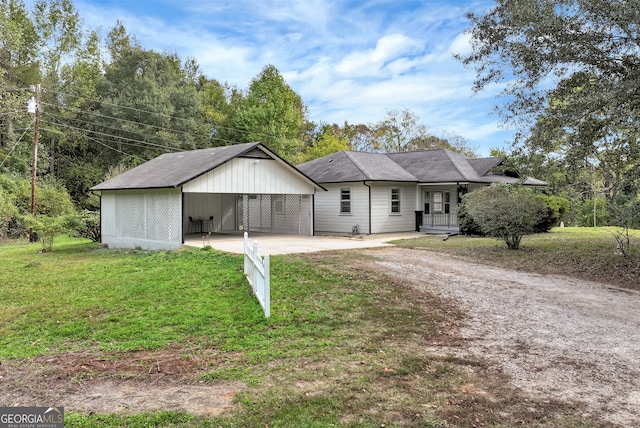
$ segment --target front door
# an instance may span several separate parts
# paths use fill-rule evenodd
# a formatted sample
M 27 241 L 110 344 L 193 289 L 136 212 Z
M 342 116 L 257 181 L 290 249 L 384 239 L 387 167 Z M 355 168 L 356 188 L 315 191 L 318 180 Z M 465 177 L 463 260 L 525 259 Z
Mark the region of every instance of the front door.
M 442 190 L 423 190 L 422 200 L 424 205 L 423 210 L 424 215 L 423 222 L 424 226 L 451 226 L 451 221 L 450 217 L 451 211 L 451 199 L 450 192 Z

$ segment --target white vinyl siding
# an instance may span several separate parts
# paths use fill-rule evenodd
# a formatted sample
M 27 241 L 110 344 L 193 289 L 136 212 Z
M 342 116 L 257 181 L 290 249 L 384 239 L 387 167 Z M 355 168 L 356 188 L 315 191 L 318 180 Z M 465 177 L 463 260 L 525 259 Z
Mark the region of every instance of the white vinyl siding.
M 323 185 L 328 191 L 326 192 L 322 191 L 315 194 L 315 232 L 338 233 L 352 233 L 352 227 L 357 225 L 360 234 L 369 234 L 369 223 L 368 209 L 369 201 L 369 190 L 365 185 L 360 182 L 358 183 L 344 183 L 336 184 L 324 183 Z M 341 189 L 350 188 L 351 206 L 351 215 L 340 215 L 341 195 Z
M 416 197 L 415 184 L 393 183 L 372 183 L 372 233 L 410 232 L 415 230 L 415 215 L 414 208 L 416 204 Z M 399 207 L 400 211 L 397 213 L 392 212 L 392 200 L 390 195 L 393 189 L 398 189 L 401 200 Z
M 305 180 L 293 170 L 289 170 L 280 163 L 272 159 L 236 158 L 183 185 L 183 193 L 223 193 L 246 194 L 302 194 L 311 195 L 315 193 L 313 184 Z

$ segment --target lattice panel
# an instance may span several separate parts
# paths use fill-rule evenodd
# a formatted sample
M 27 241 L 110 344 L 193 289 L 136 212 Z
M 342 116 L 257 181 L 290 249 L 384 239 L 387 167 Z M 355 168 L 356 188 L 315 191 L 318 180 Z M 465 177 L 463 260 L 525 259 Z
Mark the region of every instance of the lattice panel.
M 239 195 L 236 203 L 237 224 L 242 225 L 244 230 L 295 235 L 311 235 L 312 231 L 311 199 L 310 195 Z
M 118 236 L 164 241 L 181 242 L 181 199 L 179 193 L 131 193 L 129 194 L 117 194 L 116 199 L 116 231 Z
M 126 194 L 116 194 L 116 232 L 117 236 L 140 238 L 145 238 L 145 227 L 144 229 L 145 217 L 144 208 L 145 206 L 143 194 L 136 194 L 126 193 Z
M 157 193 L 146 195 L 146 219 L 147 239 L 175 242 L 181 241 L 182 237 L 182 226 L 181 199 L 180 194 L 168 193 Z

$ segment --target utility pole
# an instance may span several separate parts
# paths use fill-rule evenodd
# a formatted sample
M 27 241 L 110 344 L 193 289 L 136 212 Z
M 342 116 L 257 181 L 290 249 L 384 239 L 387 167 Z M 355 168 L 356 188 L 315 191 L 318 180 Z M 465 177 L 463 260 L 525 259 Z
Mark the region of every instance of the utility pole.
M 30 104 L 29 111 L 35 113 L 34 139 L 33 160 L 33 164 L 31 186 L 31 214 L 35 216 L 36 198 L 37 163 L 37 155 L 39 135 L 40 112 L 41 90 L 41 85 L 39 84 L 35 86 L 36 96 L 35 104 L 33 112 Z M 34 236 L 33 229 L 30 227 L 29 234 L 29 241 L 34 243 Z

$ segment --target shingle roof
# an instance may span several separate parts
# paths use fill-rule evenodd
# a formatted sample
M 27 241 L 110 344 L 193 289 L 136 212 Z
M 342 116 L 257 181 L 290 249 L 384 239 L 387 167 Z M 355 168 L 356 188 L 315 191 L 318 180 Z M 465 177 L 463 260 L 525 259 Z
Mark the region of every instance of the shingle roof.
M 468 161 L 477 173 L 482 176 L 486 174 L 493 168 L 499 165 L 504 159 L 500 157 L 489 157 L 487 158 L 472 158 L 468 159 Z
M 298 165 L 298 169 L 318 182 L 330 183 L 335 182 L 378 181 L 386 181 L 393 177 L 393 181 L 403 181 L 416 182 L 417 178 L 394 162 L 384 154 L 363 152 L 344 151 L 333 154 Z
M 437 149 L 435 150 L 424 150 L 407 152 L 391 153 L 387 155 L 405 169 L 417 177 L 419 182 L 431 183 L 432 182 L 486 182 L 470 164 L 467 158 L 460 154 L 444 149 Z
M 131 189 L 176 188 L 210 171 L 235 158 L 244 156 L 276 158 L 288 165 L 295 172 L 296 168 L 280 158 L 261 143 L 257 142 L 180 152 L 164 154 L 134 168 L 112 179 L 106 181 L 91 188 L 96 191 L 108 190 Z M 304 176 L 315 185 L 322 189 L 313 179 Z
M 498 157 L 469 159 L 458 153 L 445 149 L 435 149 L 393 153 L 372 153 L 345 151 L 333 154 L 298 165 L 298 169 L 319 183 L 331 183 L 365 181 L 401 181 L 423 183 L 465 182 L 487 183 L 496 182 L 518 182 L 519 179 L 498 175 L 491 174 L 491 169 L 500 164 L 503 159 Z M 547 185 L 542 181 L 530 178 L 526 180 L 524 184 L 535 185 Z
M 91 188 L 93 190 L 141 189 L 178 187 L 185 183 L 258 146 L 261 143 L 242 144 L 182 152 L 163 154 L 124 173 Z

